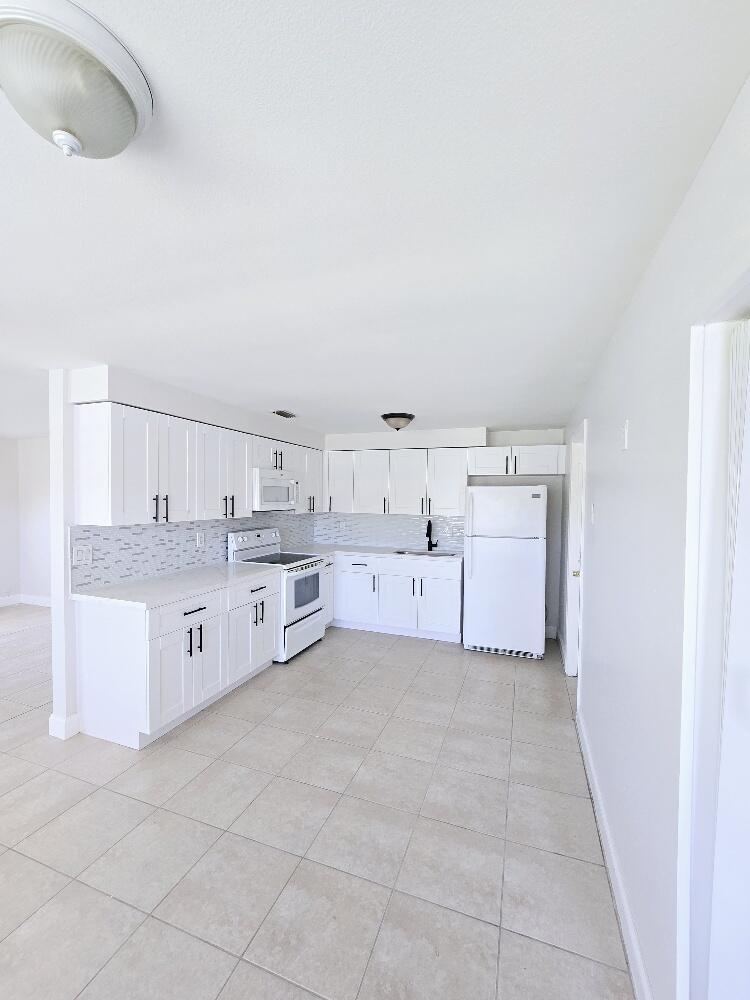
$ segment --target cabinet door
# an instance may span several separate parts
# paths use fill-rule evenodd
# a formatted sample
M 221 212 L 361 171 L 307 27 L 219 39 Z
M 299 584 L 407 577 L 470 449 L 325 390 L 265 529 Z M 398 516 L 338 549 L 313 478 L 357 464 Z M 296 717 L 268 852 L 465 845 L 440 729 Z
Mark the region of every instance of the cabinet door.
M 559 465 L 560 452 L 564 452 L 564 446 L 558 445 L 534 445 L 530 446 L 513 446 L 511 462 L 513 474 L 527 476 L 532 475 L 556 475 L 565 469 Z
M 194 665 L 193 669 L 194 687 L 194 705 L 198 705 L 217 694 L 227 685 L 222 676 L 222 616 L 217 616 L 193 626 Z
M 465 494 L 467 482 L 467 450 L 458 448 L 441 448 L 428 450 L 428 515 L 463 516 L 465 508 Z
M 423 578 L 417 581 L 418 591 L 418 628 L 423 631 L 437 632 L 455 635 L 460 634 L 461 616 L 461 584 L 459 580 Z
M 259 437 L 255 437 L 253 449 L 253 466 L 264 469 L 275 469 L 280 468 L 280 452 L 283 447 L 281 443 L 273 439 Z
M 417 613 L 416 582 L 413 577 L 380 574 L 378 579 L 379 599 L 379 624 L 383 626 L 411 629 L 417 629 Z
M 390 451 L 390 487 L 389 512 L 393 514 L 427 514 L 427 449 L 403 449 Z
M 373 574 L 341 570 L 334 570 L 334 601 L 336 620 L 375 625 L 378 620 L 377 576 Z
M 198 437 L 197 451 L 198 459 L 197 481 L 198 485 L 198 519 L 207 520 L 225 517 L 226 476 L 222 442 L 224 434 L 222 429 L 199 424 L 197 433 Z
M 149 641 L 148 683 L 149 701 L 148 712 L 149 732 L 155 732 L 193 707 L 193 668 L 194 658 L 190 654 L 190 630 L 181 630 Z
M 113 403 L 111 415 L 111 524 L 116 525 L 145 524 L 156 521 L 157 496 L 159 492 L 158 474 L 159 414 Z M 159 508 L 160 519 L 162 511 L 160 503 Z
M 251 637 L 255 612 L 255 605 L 244 605 L 232 610 L 228 614 L 227 657 L 227 684 L 233 684 L 249 674 L 252 668 L 251 655 Z
M 306 482 L 305 497 L 309 495 L 313 513 L 319 513 L 324 511 L 323 492 L 323 453 L 316 449 L 308 449 L 306 459 Z
M 253 439 L 251 435 L 238 432 L 233 435 L 233 464 L 232 468 L 233 482 L 230 488 L 230 515 L 233 511 L 235 517 L 248 517 L 252 515 L 252 479 L 253 457 Z M 235 501 L 232 507 L 231 497 Z
M 471 448 L 468 451 L 468 475 L 504 476 L 512 474 L 511 457 L 511 447 L 501 447 L 492 446 Z
M 252 660 L 253 671 L 258 669 L 273 659 L 276 653 L 279 607 L 279 598 L 277 594 L 257 602 L 253 607 Z
M 336 512 L 347 513 L 353 513 L 353 452 L 331 451 L 328 455 L 328 498 L 325 510 Z
M 197 509 L 196 448 L 196 425 L 193 421 L 162 415 L 159 419 L 159 490 L 161 498 L 160 509 L 160 521 L 188 521 L 196 519 Z
M 353 452 L 353 509 L 355 513 L 387 514 L 389 470 L 389 451 L 363 450 Z

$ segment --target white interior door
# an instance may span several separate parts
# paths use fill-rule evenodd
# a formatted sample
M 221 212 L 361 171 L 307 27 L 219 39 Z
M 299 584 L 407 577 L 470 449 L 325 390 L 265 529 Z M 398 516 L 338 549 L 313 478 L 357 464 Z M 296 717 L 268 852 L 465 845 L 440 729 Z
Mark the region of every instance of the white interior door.
M 111 418 L 111 489 L 112 525 L 147 524 L 162 519 L 162 505 L 159 493 L 159 469 L 158 464 L 159 442 L 159 414 L 113 403 Z
M 565 670 L 568 675 L 575 676 L 579 674 L 581 662 L 583 595 L 582 589 L 585 495 L 585 447 L 583 442 L 574 442 L 571 447 L 571 458 L 568 527 L 568 541 L 566 578 Z
M 390 451 L 390 478 L 389 513 L 405 515 L 426 514 L 427 510 L 427 449 L 395 449 Z
M 463 516 L 465 508 L 465 497 L 467 482 L 467 449 L 455 448 L 440 448 L 428 450 L 428 515 Z
M 196 426 L 195 422 L 165 415 L 159 417 L 159 488 L 161 496 L 160 513 L 160 521 L 186 521 L 195 520 L 197 516 L 196 437 Z
M 327 453 L 328 459 L 328 499 L 326 510 L 334 512 L 352 513 L 354 508 L 353 483 L 353 452 L 331 451 Z
M 362 450 L 353 453 L 353 509 L 355 513 L 387 514 L 389 468 L 389 452 L 384 450 Z

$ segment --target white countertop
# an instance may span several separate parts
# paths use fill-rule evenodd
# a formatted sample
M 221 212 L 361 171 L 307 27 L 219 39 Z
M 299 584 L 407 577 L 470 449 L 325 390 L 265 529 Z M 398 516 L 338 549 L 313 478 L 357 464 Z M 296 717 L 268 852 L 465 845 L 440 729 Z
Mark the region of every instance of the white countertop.
M 72 599 L 79 601 L 94 600 L 107 600 L 140 605 L 147 609 L 171 603 L 212 591 L 224 589 L 261 575 L 281 572 L 277 567 L 265 565 L 221 562 L 162 575 L 85 589 L 72 594 Z
M 328 555 L 337 553 L 361 555 L 388 556 L 398 556 L 403 554 L 391 546 L 385 547 L 349 545 L 341 543 L 333 544 L 304 544 L 291 546 L 284 550 L 302 554 L 321 555 Z M 425 548 L 424 552 L 409 551 L 407 558 L 422 557 L 437 558 L 429 555 Z M 439 551 L 457 559 L 462 559 L 464 555 L 460 552 L 447 553 L 445 549 Z M 441 555 L 442 559 L 446 555 Z

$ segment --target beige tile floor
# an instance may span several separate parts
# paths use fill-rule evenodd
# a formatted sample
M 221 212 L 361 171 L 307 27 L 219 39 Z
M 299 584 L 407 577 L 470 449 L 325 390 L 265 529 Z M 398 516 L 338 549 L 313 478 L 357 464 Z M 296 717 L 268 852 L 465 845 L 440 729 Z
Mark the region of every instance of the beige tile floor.
M 542 663 L 495 657 L 428 641 L 336 630 L 288 666 L 274 666 L 141 754 L 80 735 L 62 744 L 46 735 L 50 693 L 48 613 L 41 608 L 0 608 L 0 979 L 8 996 L 49 1000 L 171 1000 L 381 1000 L 628 1000 L 632 993 L 572 716 L 575 684 L 565 679 L 554 643 Z

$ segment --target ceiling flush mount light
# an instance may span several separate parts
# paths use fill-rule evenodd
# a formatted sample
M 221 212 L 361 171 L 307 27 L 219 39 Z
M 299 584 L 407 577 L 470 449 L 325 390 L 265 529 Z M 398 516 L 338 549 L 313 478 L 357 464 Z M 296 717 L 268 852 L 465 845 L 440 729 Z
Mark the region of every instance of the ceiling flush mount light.
M 32 4 L 0 4 L 0 87 L 16 111 L 32 129 L 59 148 L 67 157 L 108 158 L 118 154 L 147 127 L 153 113 L 152 95 L 144 74 L 129 51 L 101 22 L 69 0 L 37 0 Z
M 404 413 L 387 413 L 381 415 L 386 424 L 393 429 L 398 431 L 408 426 L 414 418 L 414 414 Z

